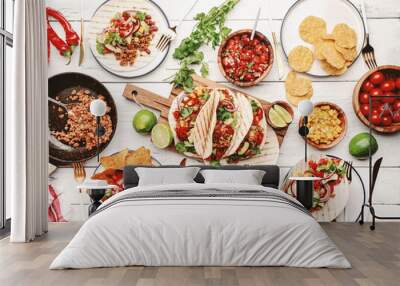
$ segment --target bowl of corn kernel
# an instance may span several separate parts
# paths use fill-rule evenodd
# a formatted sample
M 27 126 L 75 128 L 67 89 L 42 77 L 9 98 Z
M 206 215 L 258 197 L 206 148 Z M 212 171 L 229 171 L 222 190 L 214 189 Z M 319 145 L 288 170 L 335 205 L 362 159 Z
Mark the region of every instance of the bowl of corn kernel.
M 337 145 L 344 137 L 347 131 L 347 119 L 343 110 L 336 104 L 328 102 L 320 102 L 315 104 L 312 113 L 308 117 L 308 123 L 309 133 L 307 136 L 308 143 L 319 150 L 327 150 Z M 299 125 L 302 126 L 303 120 L 303 116 L 300 120 Z

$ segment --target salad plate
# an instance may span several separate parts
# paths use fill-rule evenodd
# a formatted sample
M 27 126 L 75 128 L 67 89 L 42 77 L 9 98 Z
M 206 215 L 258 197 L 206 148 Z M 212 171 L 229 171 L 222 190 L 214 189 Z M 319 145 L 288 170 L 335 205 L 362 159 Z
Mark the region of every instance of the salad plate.
M 151 72 L 157 68 L 165 59 L 169 51 L 169 47 L 163 51 L 158 50 L 156 46 L 163 33 L 169 32 L 169 22 L 165 14 L 157 4 L 150 0 L 109 0 L 100 6 L 95 12 L 91 19 L 89 27 L 89 44 L 94 57 L 102 67 L 111 73 L 120 77 L 131 78 L 142 76 Z
M 348 0 L 298 0 L 288 10 L 283 20 L 281 28 L 281 42 L 284 53 L 287 59 L 290 52 L 297 46 L 303 46 L 308 48 L 314 52 L 314 58 L 316 58 L 315 49 L 313 45 L 303 40 L 299 32 L 302 22 L 309 16 L 318 17 L 326 23 L 326 29 L 327 37 L 329 38 L 335 26 L 339 24 L 344 24 L 349 26 L 354 32 L 356 36 L 356 40 L 355 55 L 352 61 L 347 64 L 347 67 L 354 63 L 360 54 L 365 40 L 365 28 L 362 16 L 356 6 Z M 329 74 L 321 65 L 321 61 L 314 59 L 312 66 L 306 73 L 310 75 L 324 77 L 332 75 L 333 73 Z

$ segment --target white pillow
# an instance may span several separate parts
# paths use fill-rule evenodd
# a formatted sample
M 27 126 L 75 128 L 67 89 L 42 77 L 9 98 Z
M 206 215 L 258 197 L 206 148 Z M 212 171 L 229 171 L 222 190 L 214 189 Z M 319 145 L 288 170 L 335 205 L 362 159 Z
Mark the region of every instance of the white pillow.
M 264 176 L 267 172 L 260 170 L 225 170 L 211 169 L 207 169 L 200 172 L 204 178 L 206 184 L 211 183 L 243 184 L 252 185 L 261 185 Z
M 172 184 L 176 184 L 195 183 L 194 179 L 199 172 L 200 168 L 196 167 L 172 168 L 147 168 L 139 167 L 134 170 L 138 173 L 139 181 L 138 186 L 159 185 Z

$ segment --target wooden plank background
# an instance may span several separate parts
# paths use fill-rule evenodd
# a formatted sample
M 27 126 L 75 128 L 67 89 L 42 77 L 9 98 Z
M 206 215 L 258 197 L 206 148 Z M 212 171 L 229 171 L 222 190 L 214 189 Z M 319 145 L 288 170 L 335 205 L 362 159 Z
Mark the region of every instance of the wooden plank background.
M 189 34 L 195 23 L 192 19 L 196 13 L 206 11 L 212 7 L 220 4 L 223 0 L 200 0 L 190 15 L 186 18 L 178 32 L 178 38 L 173 44 L 166 61 L 154 72 L 149 75 L 134 79 L 119 78 L 103 70 L 94 59 L 88 46 L 86 46 L 86 58 L 82 67 L 78 66 L 79 50 L 75 52 L 71 64 L 66 66 L 56 50 L 52 48 L 51 62 L 49 66 L 49 76 L 68 71 L 81 72 L 92 76 L 104 83 L 115 99 L 118 111 L 118 127 L 114 138 L 103 154 L 109 154 L 126 147 L 135 148 L 143 145 L 151 147 L 153 153 L 163 164 L 177 164 L 181 160 L 180 156 L 158 150 L 150 144 L 150 138 L 139 135 L 133 131 L 131 121 L 138 107 L 122 97 L 125 84 L 131 82 L 141 87 L 167 97 L 172 87 L 164 80 L 173 74 L 178 65 L 172 58 L 172 52 L 182 38 Z M 336 103 L 345 111 L 349 121 L 348 134 L 341 143 L 326 153 L 352 160 L 366 182 L 368 182 L 368 161 L 353 160 L 348 152 L 348 143 L 353 135 L 368 130 L 357 118 L 353 111 L 351 102 L 353 89 L 357 80 L 368 70 L 360 57 L 346 74 L 339 77 L 313 78 L 314 93 L 313 102 L 330 101 Z M 398 0 L 365 0 L 371 43 L 375 49 L 378 63 L 400 65 L 400 6 Z M 400 133 L 392 136 L 376 135 L 379 143 L 379 150 L 375 157 L 384 156 L 383 164 L 374 199 L 378 205 L 377 210 L 379 215 L 400 215 L 400 188 L 396 178 L 400 176 L 400 156 L 399 149 Z M 86 195 L 77 194 L 72 169 L 58 169 L 51 182 L 60 194 L 65 217 L 69 220 L 81 220 L 87 217 L 87 207 L 89 200 Z M 280 151 L 279 164 L 282 176 L 302 157 L 303 142 L 297 132 L 297 124 L 291 124 Z M 255 96 L 269 101 L 285 100 L 284 84 L 279 79 L 276 64 L 261 84 L 246 91 Z M 233 30 L 252 27 L 255 11 L 256 0 L 241 0 L 229 16 L 226 24 Z M 76 31 L 79 31 L 80 7 L 80 0 L 48 0 L 47 4 L 63 13 L 71 22 Z M 165 12 L 172 25 L 176 24 L 195 0 L 155 0 Z M 357 216 L 361 202 L 360 184 L 355 178 L 351 190 L 350 200 L 344 213 L 338 220 L 343 221 L 353 221 Z M 274 0 L 270 11 L 275 29 L 279 32 L 282 20 L 287 10 L 296 0 Z M 203 49 L 210 68 L 210 79 L 229 85 L 219 72 L 216 59 L 216 51 L 207 47 Z M 104 0 L 81 0 L 85 2 L 83 17 L 87 25 L 94 12 Z M 269 37 L 267 10 L 263 9 L 258 29 Z M 61 32 L 60 27 L 53 22 L 56 31 Z M 96 164 L 95 159 L 87 163 L 92 166 Z M 310 148 L 312 153 L 320 153 L 317 149 Z M 87 174 L 91 173 L 93 169 L 87 168 Z M 357 4 L 357 0 L 351 1 Z M 298 121 L 296 116 L 294 123 Z

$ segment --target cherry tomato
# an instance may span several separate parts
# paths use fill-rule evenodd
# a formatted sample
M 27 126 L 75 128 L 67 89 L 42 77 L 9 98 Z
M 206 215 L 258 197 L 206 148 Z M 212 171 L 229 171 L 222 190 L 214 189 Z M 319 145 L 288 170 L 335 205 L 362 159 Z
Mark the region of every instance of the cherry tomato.
M 361 92 L 359 95 L 359 102 L 362 104 L 368 104 L 369 102 L 369 94 L 366 92 Z
M 382 116 L 381 119 L 381 125 L 384 126 L 390 126 L 392 123 L 392 117 L 390 116 Z
M 368 118 L 369 114 L 369 111 L 370 109 L 368 104 L 363 104 L 360 106 L 360 110 L 363 115 Z
M 392 109 L 395 111 L 396 111 L 400 110 L 400 100 L 396 100 L 392 105 Z
M 385 103 L 385 104 L 380 105 L 377 109 L 379 113 L 380 116 L 391 116 L 392 112 L 389 104 Z
M 396 77 L 395 83 L 396 89 L 400 90 L 400 77 L 398 77 L 397 79 Z
M 400 123 L 400 111 L 398 111 L 394 113 L 392 118 L 394 123 Z
M 368 80 L 366 80 L 362 85 L 362 89 L 363 91 L 368 92 L 374 88 L 374 85 Z
M 369 80 L 372 84 L 376 85 L 380 85 L 385 79 L 385 77 L 383 73 L 379 71 L 374 72 L 369 78 Z
M 392 80 L 386 80 L 380 85 L 380 89 L 383 91 L 391 91 L 395 89 L 395 82 Z
M 370 96 L 376 97 L 381 96 L 383 95 L 382 90 L 378 88 L 374 88 L 369 91 Z
M 390 104 L 395 102 L 396 98 L 392 96 L 395 96 L 395 93 L 391 92 L 385 92 L 383 95 L 383 102 L 387 103 L 391 103 Z
M 374 125 L 380 125 L 381 123 L 381 119 L 379 115 L 377 114 L 373 114 L 371 117 L 371 123 Z

